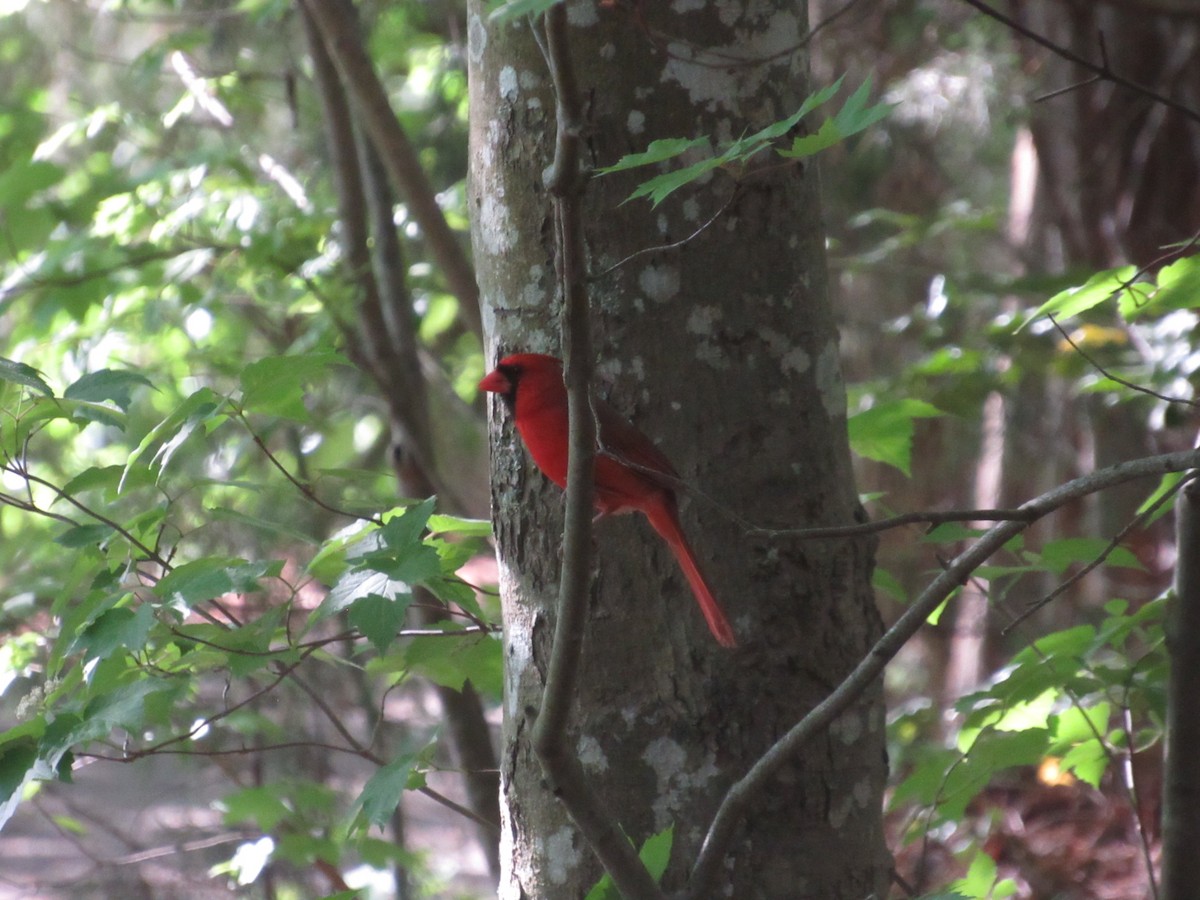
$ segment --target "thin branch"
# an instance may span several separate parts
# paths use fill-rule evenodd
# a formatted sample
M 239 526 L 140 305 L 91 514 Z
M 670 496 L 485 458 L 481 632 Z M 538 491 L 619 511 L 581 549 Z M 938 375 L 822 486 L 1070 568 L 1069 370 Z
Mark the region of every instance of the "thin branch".
M 1173 260 L 1180 259 L 1197 247 L 1200 242 L 1200 231 L 1196 231 L 1186 242 L 1173 246 L 1169 245 L 1170 249 L 1140 266 L 1113 291 L 1110 297 L 1122 291 L 1128 292 L 1133 303 L 1140 308 L 1141 304 L 1138 292 L 1133 287 L 1152 271 L 1164 265 Z
M 364 758 L 381 765 L 380 761 L 356 747 L 350 747 L 315 741 L 291 741 L 252 747 L 213 749 L 188 749 L 154 748 L 131 754 L 127 752 L 117 755 L 112 755 L 85 751 L 76 754 L 77 758 L 108 762 L 131 763 L 149 754 L 206 757 L 233 756 L 264 752 L 302 749 L 341 753 Z M 420 787 L 418 791 L 444 807 L 465 817 L 494 832 L 498 832 L 498 826 L 432 788 Z M 185 740 L 189 736 L 183 736 L 177 740 Z
M 699 498 L 739 525 L 746 533 L 773 538 L 791 538 L 801 540 L 848 538 L 870 535 L 913 524 L 937 525 L 956 522 L 1008 521 L 1032 521 L 1032 513 L 1022 509 L 977 509 L 910 512 L 871 522 L 811 528 L 774 528 L 753 523 L 725 504 L 678 476 L 673 477 L 601 446 L 597 453 L 620 461 L 623 465 L 654 477 L 655 481 L 668 484 L 673 488 Z
M 740 194 L 740 185 L 735 184 L 734 189 L 727 201 L 707 220 L 688 236 L 680 240 L 668 244 L 644 248 L 632 253 L 598 273 L 589 278 L 593 281 L 597 281 L 634 260 L 646 255 L 666 252 L 680 248 L 697 238 L 710 227 L 729 209 Z
M 1154 863 L 1151 845 L 1151 839 L 1142 820 L 1140 796 L 1133 764 L 1133 754 L 1136 743 L 1131 710 L 1125 703 L 1122 707 L 1122 727 L 1127 745 L 1120 768 L 1125 789 L 1129 799 L 1135 830 L 1139 838 L 1139 844 L 1149 883 L 1151 900 L 1159 900 L 1159 890 L 1154 870 Z M 1188 897 L 1194 886 L 1194 881 L 1189 886 L 1188 891 L 1179 895 L 1178 900 Z M 1195 695 L 1188 695 L 1187 700 L 1194 701 Z M 1195 816 L 1193 811 L 1191 818 L 1195 822 Z M 1165 818 L 1163 824 L 1167 825 Z
M 1093 76 L 1091 77 L 1038 95 L 1033 98 L 1033 103 L 1040 103 L 1081 89 L 1100 82 L 1103 80 L 1100 76 Z
M 128 269 L 135 269 L 152 263 L 170 259 L 197 250 L 207 250 L 229 252 L 240 252 L 242 248 L 233 245 L 218 243 L 197 243 L 190 245 L 161 248 L 134 254 L 133 248 L 141 249 L 142 245 L 117 245 L 116 249 L 130 252 L 128 257 L 117 262 L 76 272 L 47 275 L 22 272 L 23 279 L 12 282 L 8 288 L 0 290 L 0 307 L 25 291 L 40 288 L 63 288 L 84 284 L 91 280 L 110 276 Z M 26 263 L 18 262 L 16 266 L 18 270 L 26 267 Z M 15 251 L 9 255 L 16 257 Z
M 874 683 L 888 663 L 924 624 L 929 615 L 986 560 L 1035 521 L 1074 500 L 1137 479 L 1184 471 L 1200 466 L 1200 451 L 1194 450 L 1128 461 L 1067 482 L 1020 506 L 1035 517 L 1029 521 L 1005 521 L 990 529 L 939 574 L 836 689 L 777 741 L 726 794 L 708 831 L 689 883 L 699 886 L 710 885 L 736 835 L 737 826 L 778 771 L 810 740 L 822 733 Z M 702 888 L 693 888 L 688 897 L 702 897 Z
M 168 747 L 149 751 L 141 755 L 132 754 L 107 742 L 103 742 L 105 746 L 112 746 L 117 753 L 111 754 L 99 753 L 92 751 L 82 751 L 75 754 L 77 759 L 87 759 L 103 762 L 113 762 L 127 764 L 135 762 L 151 752 L 155 755 L 168 755 L 198 757 L 215 757 L 238 756 L 262 752 L 296 750 L 296 749 L 319 750 L 357 756 L 361 755 L 357 749 L 321 741 L 303 740 L 254 745 L 253 747 L 205 748 L 178 748 Z
M 354 638 L 359 633 L 355 631 L 348 631 L 329 637 L 317 639 L 283 647 L 264 650 L 254 650 L 224 646 L 216 642 L 202 638 L 173 626 L 168 629 L 171 634 L 183 640 L 205 646 L 232 655 L 237 655 L 251 657 L 273 657 L 297 650 L 315 649 L 334 643 Z
M 127 751 L 122 761 L 131 761 L 160 752 L 166 748 L 192 739 L 198 734 L 212 725 L 269 693 L 284 680 L 318 648 L 313 647 L 304 651 L 298 659 L 280 668 L 276 673 L 276 677 L 267 685 L 257 690 L 239 702 L 199 721 L 185 732 L 163 740 L 156 744 L 137 750 Z
M 198 851 L 233 843 L 244 842 L 258 833 L 250 829 L 243 832 L 212 836 L 154 848 L 150 848 L 127 854 L 123 856 L 97 860 L 97 864 L 114 866 L 137 865 L 156 859 L 169 857 L 177 858 L 179 854 Z
M 424 785 L 416 790 L 450 810 L 455 812 L 471 820 L 494 834 L 500 834 L 500 829 L 498 823 L 492 821 L 470 809 L 452 800 L 435 790 Z
M 1115 770 L 1129 765 L 1135 745 L 1132 732 L 1127 732 L 1124 751 L 1119 754 L 1108 737 L 1107 722 L 1098 723 L 1088 714 L 1079 695 L 1069 683 L 1061 686 L 1074 708 L 1079 711 L 1088 730 L 1103 752 L 1110 766 Z M 1128 781 L 1122 779 L 1121 784 L 1125 792 L 1125 798 L 1133 812 L 1137 830 L 1141 840 L 1143 853 L 1148 861 L 1149 846 L 1148 837 L 1140 821 L 1138 795 L 1134 781 L 1131 777 Z M 1025 636 L 1026 645 L 1045 664 L 1049 664 L 1050 657 L 1032 636 Z M 1123 722 L 1129 722 L 1128 684 L 1125 685 L 1125 695 L 1117 702 L 1123 712 Z M 1097 671 L 1084 659 L 1081 663 L 1085 669 L 1095 677 L 1099 677 Z M 1015 621 L 1004 630 L 1017 626 Z M 1156 888 L 1151 895 L 1157 897 Z
M 12 495 L 0 492 L 0 505 L 6 505 L 22 511 L 38 515 L 75 527 L 79 527 L 79 523 L 65 515 L 49 511 L 30 502 L 21 499 Z M 3 469 L 7 472 L 12 470 Z
M 1056 55 L 1094 74 L 1099 78 L 1141 95 L 1179 113 L 1200 124 L 1200 113 L 1182 103 L 1122 76 L 1113 71 L 1108 63 L 1103 41 L 1101 41 L 1102 64 L 1096 64 L 1077 54 L 1068 48 L 1054 42 L 980 0 L 961 0 L 967 4 L 1025 38 L 1049 50 Z
M 554 198 L 557 230 L 558 270 L 564 301 L 563 323 L 569 424 L 568 468 L 563 558 L 553 646 L 542 704 L 532 728 L 532 745 L 548 782 L 623 896 L 632 900 L 653 900 L 664 897 L 630 843 L 591 787 L 566 733 L 568 715 L 576 690 L 591 575 L 591 524 L 593 513 L 593 467 L 597 434 L 590 404 L 592 361 L 581 202 L 585 182 L 580 170 L 582 107 L 569 47 L 566 3 L 559 2 L 545 13 L 545 53 L 556 96 L 556 149 L 547 185 Z
M 1048 314 L 1048 318 L 1061 335 L 1077 354 L 1105 378 L 1130 389 L 1173 404 L 1182 404 L 1194 407 L 1200 407 L 1200 401 L 1170 396 L 1127 380 L 1110 372 L 1077 344 L 1053 314 Z
M 797 43 L 765 55 L 747 56 L 712 47 L 700 47 L 681 38 L 647 26 L 640 8 L 642 4 L 639 0 L 634 0 L 633 7 L 635 16 L 654 47 L 668 58 L 706 68 L 732 69 L 758 67 L 798 53 L 810 44 L 818 34 L 851 11 L 861 0 L 849 0 L 808 31 Z M 677 46 L 685 47 L 694 55 L 688 56 L 675 50 Z M 700 58 L 701 53 L 705 54 L 709 59 Z
M 359 36 L 355 7 L 349 0 L 297 0 L 302 2 L 316 24 L 328 51 L 350 93 L 357 102 L 363 125 L 386 167 L 394 188 L 403 197 L 449 287 L 459 300 L 459 312 L 465 323 L 475 335 L 482 338 L 482 325 L 475 274 L 459 237 L 448 224 L 416 151 L 391 107 L 387 93 Z
M 55 493 L 57 497 L 64 500 L 85 515 L 110 528 L 126 540 L 135 548 L 145 555 L 146 560 L 161 565 L 168 570 L 172 567 L 160 554 L 137 539 L 132 533 L 115 521 L 89 507 L 51 482 L 33 474 L 27 470 L 16 472 L 29 483 L 37 484 L 47 488 Z
M 1044 597 L 1030 603 L 1027 608 L 1002 629 L 1002 634 L 1007 635 L 1009 631 L 1049 604 L 1105 562 L 1128 535 L 1136 528 L 1147 522 L 1186 485 L 1195 479 L 1200 473 L 1189 473 L 1155 499 L 1153 503 L 1127 523 L 1109 542 L 1107 546 L 1093 559 L 1058 585 Z
M 241 410 L 235 410 L 235 415 L 240 419 L 255 443 L 273 466 L 302 494 L 317 506 L 336 515 L 356 520 L 365 521 L 382 527 L 385 523 L 379 516 L 356 513 L 331 505 L 317 496 L 313 490 L 295 477 L 276 457 L 267 447 L 264 441 L 251 427 L 244 414 Z
M 289 675 L 290 680 L 299 687 L 326 718 L 341 737 L 348 744 L 363 758 L 381 767 L 386 765 L 386 760 L 372 751 L 369 745 L 364 744 L 355 737 L 321 694 L 309 685 L 306 681 L 293 671 Z

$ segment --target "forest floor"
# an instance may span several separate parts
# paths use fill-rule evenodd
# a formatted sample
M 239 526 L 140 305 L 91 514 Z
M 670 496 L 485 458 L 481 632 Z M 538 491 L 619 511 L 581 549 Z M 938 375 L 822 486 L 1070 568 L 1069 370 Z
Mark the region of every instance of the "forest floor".
M 224 823 L 218 801 L 237 786 L 220 768 L 180 756 L 149 756 L 132 765 L 95 761 L 75 767 L 72 784 L 46 783 L 20 807 L 0 833 L 0 900 L 202 900 L 235 896 L 263 897 L 262 884 L 241 888 L 231 876 L 214 872 L 242 847 L 251 848 L 262 832 Z M 440 900 L 477 900 L 494 896 L 494 888 L 472 828 L 456 815 L 416 792 L 408 792 L 404 802 L 406 845 L 418 858 L 419 897 Z M 393 897 L 391 879 L 365 866 L 340 873 L 352 887 L 372 883 L 377 897 Z M 459 778 L 452 773 L 431 772 L 429 785 L 457 802 L 464 803 Z M 306 873 L 286 872 L 319 891 L 311 896 L 334 893 L 334 888 L 316 869 Z M 368 772 L 338 771 L 335 776 L 360 783 Z
M 1012 879 L 1013 892 L 994 894 L 1024 900 L 1151 900 L 1155 895 L 1148 873 L 1148 861 L 1158 875 L 1160 844 L 1157 832 L 1157 796 L 1153 774 L 1142 781 L 1143 796 L 1155 798 L 1144 803 L 1140 819 L 1148 824 L 1143 830 L 1125 791 L 1109 776 L 1098 789 L 1066 777 L 1047 782 L 1032 768 L 1009 772 L 988 787 L 972 802 L 963 821 L 951 832 L 920 833 L 919 816 L 895 814 L 888 817 L 897 872 L 912 892 L 896 887 L 892 897 L 924 896 L 966 874 L 963 848 L 977 845 L 995 861 L 998 879 Z M 906 845 L 893 835 L 904 829 L 918 837 Z
M 262 894 L 252 889 L 241 889 L 227 876 L 212 874 L 212 867 L 230 858 L 240 844 L 251 844 L 259 835 L 224 826 L 217 804 L 230 783 L 212 768 L 181 766 L 178 759 L 149 758 L 133 766 L 96 762 L 78 769 L 74 785 L 50 784 L 22 806 L 0 835 L 0 898 L 7 900 L 57 900 L 68 898 L 146 898 L 152 900 L 185 900 Z M 1132 808 L 1115 784 L 1097 790 L 1079 782 L 1046 784 L 1030 769 L 1009 774 L 980 794 L 955 832 L 920 836 L 906 845 L 893 838 L 897 873 L 920 895 L 935 892 L 966 872 L 960 850 L 974 840 L 996 861 L 999 877 L 1012 879 L 1016 891 L 1008 896 L 1033 900 L 1146 900 L 1153 896 L 1146 873 L 1146 854 Z M 418 896 L 440 900 L 481 900 L 495 895 L 480 849 L 451 813 L 416 794 L 405 801 L 409 844 L 421 857 L 426 874 Z M 435 788 L 457 799 L 457 778 L 433 775 Z M 913 834 L 912 817 L 889 816 L 893 833 L 908 824 Z M 1149 854 L 1157 866 L 1158 836 L 1149 835 Z M 897 886 L 894 898 L 911 896 Z

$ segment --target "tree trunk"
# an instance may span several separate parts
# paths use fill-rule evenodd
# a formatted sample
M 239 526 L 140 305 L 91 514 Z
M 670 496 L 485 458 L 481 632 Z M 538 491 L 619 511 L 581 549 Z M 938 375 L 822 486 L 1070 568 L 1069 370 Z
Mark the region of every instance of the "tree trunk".
M 1200 694 L 1200 507 L 1197 502 L 1196 483 L 1192 483 L 1183 489 L 1176 502 L 1178 553 L 1174 598 L 1170 601 L 1167 630 L 1171 658 L 1167 702 L 1167 749 L 1163 804 L 1163 833 L 1162 900 L 1181 900 L 1194 895 L 1200 874 L 1200 861 L 1195 853 L 1200 839 L 1200 770 L 1195 751 L 1200 735 L 1200 716 L 1196 715 L 1197 699 Z
M 635 844 L 672 825 L 675 844 L 663 886 L 681 888 L 724 790 L 861 658 L 880 629 L 870 589 L 872 541 L 806 542 L 754 532 L 744 521 L 776 529 L 851 522 L 861 514 L 851 473 L 836 332 L 828 299 L 814 170 L 763 158 L 737 191 L 726 173 L 680 191 L 654 210 L 643 200 L 620 205 L 641 177 L 596 176 L 587 190 L 592 315 L 601 392 L 659 444 L 693 490 L 681 492 L 683 522 L 739 636 L 740 648 L 726 651 L 713 641 L 670 555 L 642 518 L 620 517 L 596 525 L 597 566 L 571 739 L 605 806 Z M 805 97 L 807 59 L 791 51 L 806 33 L 801 6 L 776 3 L 698 7 L 682 15 L 655 3 L 638 7 L 641 16 L 591 3 L 571 5 L 573 55 L 589 112 L 590 163 L 602 167 L 658 138 L 712 135 L 718 141 L 753 131 L 793 112 Z M 553 156 L 555 99 L 528 19 L 496 24 L 477 3 L 470 8 L 471 211 L 484 320 L 493 357 L 518 350 L 560 352 L 550 201 L 541 176 Z M 529 714 L 539 708 L 552 632 L 561 529 L 561 493 L 533 468 L 502 406 L 494 406 L 494 505 L 505 617 L 506 701 L 501 775 L 504 810 L 501 897 L 582 897 L 601 874 L 593 856 L 544 782 L 529 742 Z M 716 886 L 728 897 L 849 898 L 884 895 L 889 861 L 882 838 L 881 797 L 885 775 L 883 701 L 876 689 L 788 768 L 746 822 Z M 715 222 L 679 248 L 643 254 L 608 272 L 632 253 L 685 239 L 728 203 Z

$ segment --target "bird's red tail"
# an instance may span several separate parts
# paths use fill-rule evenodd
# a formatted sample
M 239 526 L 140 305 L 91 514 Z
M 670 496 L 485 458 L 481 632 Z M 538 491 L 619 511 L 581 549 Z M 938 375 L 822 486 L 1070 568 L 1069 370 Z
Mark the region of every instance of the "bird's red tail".
M 737 641 L 732 628 L 699 569 L 693 552 L 681 528 L 672 500 L 643 509 L 651 524 L 669 546 L 689 584 L 711 632 L 717 641 L 725 647 L 737 647 Z

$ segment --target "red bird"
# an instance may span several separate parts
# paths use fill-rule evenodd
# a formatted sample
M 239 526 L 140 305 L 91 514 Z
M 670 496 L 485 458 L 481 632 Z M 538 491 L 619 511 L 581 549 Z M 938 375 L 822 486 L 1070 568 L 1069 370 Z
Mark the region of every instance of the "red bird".
M 639 510 L 669 546 L 690 585 L 712 634 L 720 644 L 729 647 L 737 646 L 733 630 L 699 570 L 695 556 L 680 526 L 674 487 L 679 476 L 661 451 L 639 430 L 598 397 L 592 400 L 598 426 L 598 448 L 594 470 L 594 502 L 600 516 Z M 498 394 L 514 416 L 515 425 L 539 470 L 561 487 L 566 487 L 568 459 L 568 397 L 564 382 L 562 361 L 543 354 L 514 354 L 505 358 L 478 384 L 481 390 Z

